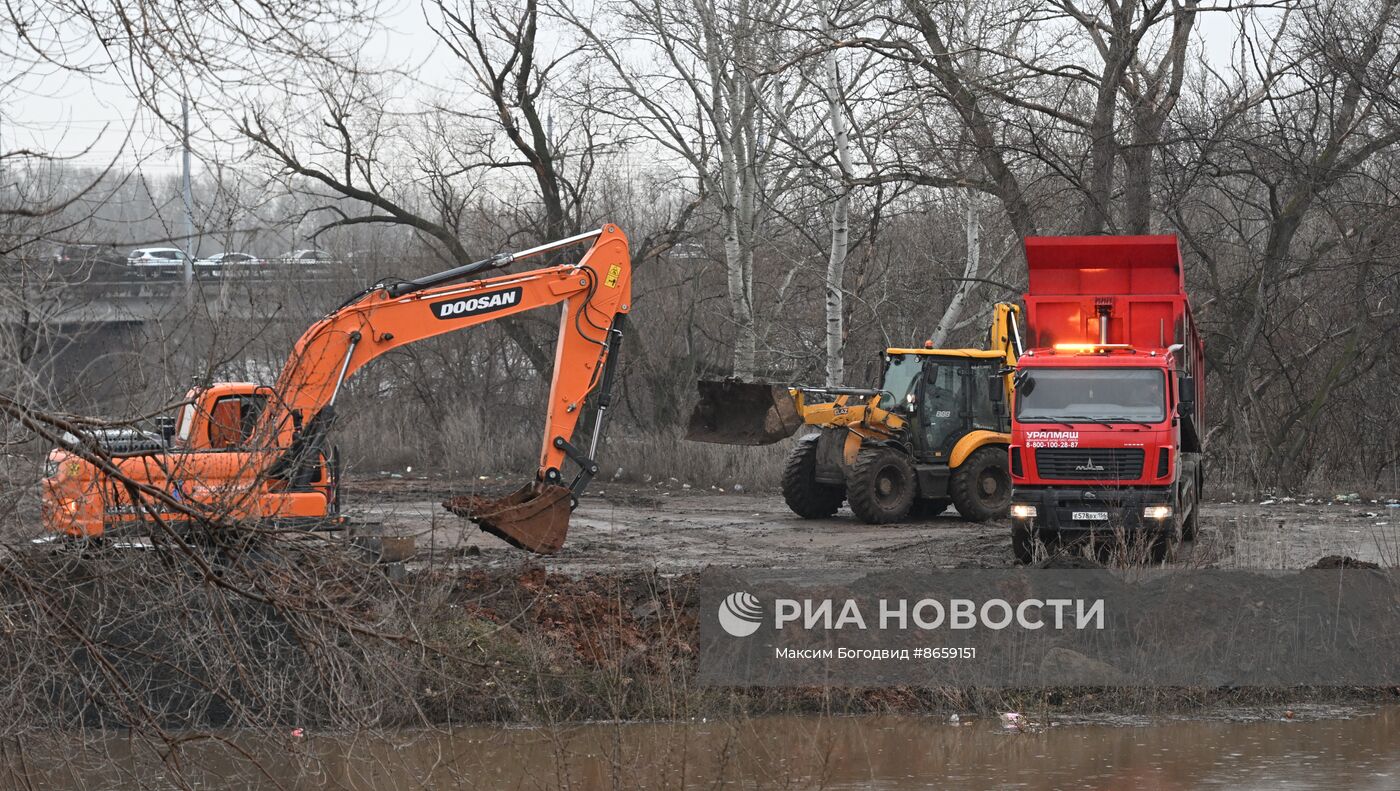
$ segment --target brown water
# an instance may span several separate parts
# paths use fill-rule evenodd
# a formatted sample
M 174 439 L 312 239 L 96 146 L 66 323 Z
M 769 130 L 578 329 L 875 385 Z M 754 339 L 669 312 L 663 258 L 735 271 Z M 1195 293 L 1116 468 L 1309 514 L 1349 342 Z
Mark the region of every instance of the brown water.
M 258 768 L 228 748 L 210 745 L 188 753 L 181 769 L 191 786 L 212 789 L 549 789 L 678 788 L 971 789 L 1061 789 L 1169 791 L 1180 789 L 1364 789 L 1400 790 L 1400 709 L 1393 706 L 1339 720 L 1173 721 L 1139 725 L 1058 725 L 1031 732 L 1006 731 L 999 722 L 979 721 L 954 727 L 941 719 L 900 717 L 832 718 L 759 718 L 746 721 L 577 726 L 555 730 L 463 728 L 448 734 L 289 739 L 286 744 L 238 744 L 258 758 Z M 107 743 L 102 756 L 68 754 L 63 770 L 39 771 L 59 764 L 29 756 L 34 789 L 159 789 L 177 787 L 173 767 L 152 766 L 150 754 L 123 743 Z M 2 771 L 0 787 L 25 787 Z

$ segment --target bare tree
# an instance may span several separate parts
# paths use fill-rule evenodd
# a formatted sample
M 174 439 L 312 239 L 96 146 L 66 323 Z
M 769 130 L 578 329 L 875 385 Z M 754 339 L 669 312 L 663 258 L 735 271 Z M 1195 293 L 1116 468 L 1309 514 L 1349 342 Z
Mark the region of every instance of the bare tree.
M 763 126 L 764 107 L 788 109 L 797 100 L 770 67 L 778 63 L 786 36 L 782 22 L 791 10 L 786 4 L 742 1 L 737 4 L 699 0 L 684 2 L 630 0 L 611 9 L 632 35 L 649 43 L 646 66 L 634 65 L 615 42 L 603 37 L 589 21 L 566 7 L 558 12 L 589 40 L 593 52 L 610 68 L 616 81 L 615 90 L 627 97 L 612 110 L 619 118 L 633 120 L 661 150 L 687 164 L 696 177 L 697 191 L 715 204 L 721 220 L 729 313 L 734 333 L 732 373 L 739 378 L 753 379 L 758 367 L 759 330 L 754 292 L 754 260 L 766 214 L 765 200 L 780 192 L 786 173 L 775 172 L 773 137 Z

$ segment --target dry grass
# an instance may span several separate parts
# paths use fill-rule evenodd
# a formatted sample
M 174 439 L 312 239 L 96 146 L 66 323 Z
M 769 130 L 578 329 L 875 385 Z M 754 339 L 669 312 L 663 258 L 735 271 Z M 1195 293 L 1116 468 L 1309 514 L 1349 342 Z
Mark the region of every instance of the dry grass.
M 732 490 L 737 484 L 747 491 L 777 491 L 783 467 L 792 445 L 790 440 L 767 446 L 732 446 L 690 442 L 683 439 L 679 431 L 663 434 L 611 437 L 602 456 L 603 474 L 610 477 L 621 467 L 620 481 L 645 482 L 671 478 L 698 487 Z
M 338 428 L 336 439 L 351 472 L 400 471 L 407 467 L 456 479 L 485 475 L 525 476 L 535 471 L 542 438 L 539 426 L 519 415 L 507 419 L 467 408 L 436 419 L 419 410 L 385 403 L 360 410 Z M 733 490 L 736 485 L 747 491 L 776 491 L 792 441 L 785 441 L 769 446 L 726 446 L 685 441 L 679 429 L 645 433 L 619 423 L 610 425 L 598 454 L 601 479 L 640 484 L 675 480 L 677 485 L 686 483 L 696 488 Z M 587 434 L 581 425 L 578 438 L 585 442 Z

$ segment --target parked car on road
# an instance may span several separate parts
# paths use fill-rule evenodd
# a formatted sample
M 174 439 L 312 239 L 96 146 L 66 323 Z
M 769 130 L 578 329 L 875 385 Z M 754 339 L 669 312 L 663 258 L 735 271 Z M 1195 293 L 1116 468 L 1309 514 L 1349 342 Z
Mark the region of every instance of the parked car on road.
M 265 264 L 263 260 L 246 253 L 227 251 L 196 260 L 195 265 L 198 270 L 209 272 L 215 275 L 233 274 L 244 272 L 253 272 Z
M 119 277 L 126 262 L 119 252 L 112 248 L 91 244 L 61 244 L 55 246 L 53 253 L 55 272 L 60 275 L 70 277 L 89 277 L 100 280 L 105 278 Z
M 320 250 L 304 249 L 291 251 L 280 256 L 275 260 L 279 263 L 291 266 L 299 266 L 315 268 L 324 268 L 335 260 L 330 253 Z
M 182 274 L 187 255 L 179 248 L 139 248 L 131 251 L 127 259 L 127 265 L 142 276 L 147 278 L 170 277 L 177 277 Z

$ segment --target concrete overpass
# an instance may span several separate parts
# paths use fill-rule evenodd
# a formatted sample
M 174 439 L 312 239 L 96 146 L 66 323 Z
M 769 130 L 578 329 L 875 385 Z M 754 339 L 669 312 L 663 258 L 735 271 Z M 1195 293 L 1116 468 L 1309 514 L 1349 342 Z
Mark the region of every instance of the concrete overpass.
M 129 276 L 68 280 L 49 278 L 36 282 L 6 278 L 11 281 L 0 293 L 0 324 L 18 325 L 79 326 L 149 322 L 186 314 L 191 308 L 212 319 L 234 319 L 303 320 L 331 309 L 359 287 L 345 279 L 327 274 L 279 272 L 263 277 L 200 278 L 189 289 L 176 277 L 151 279 Z

